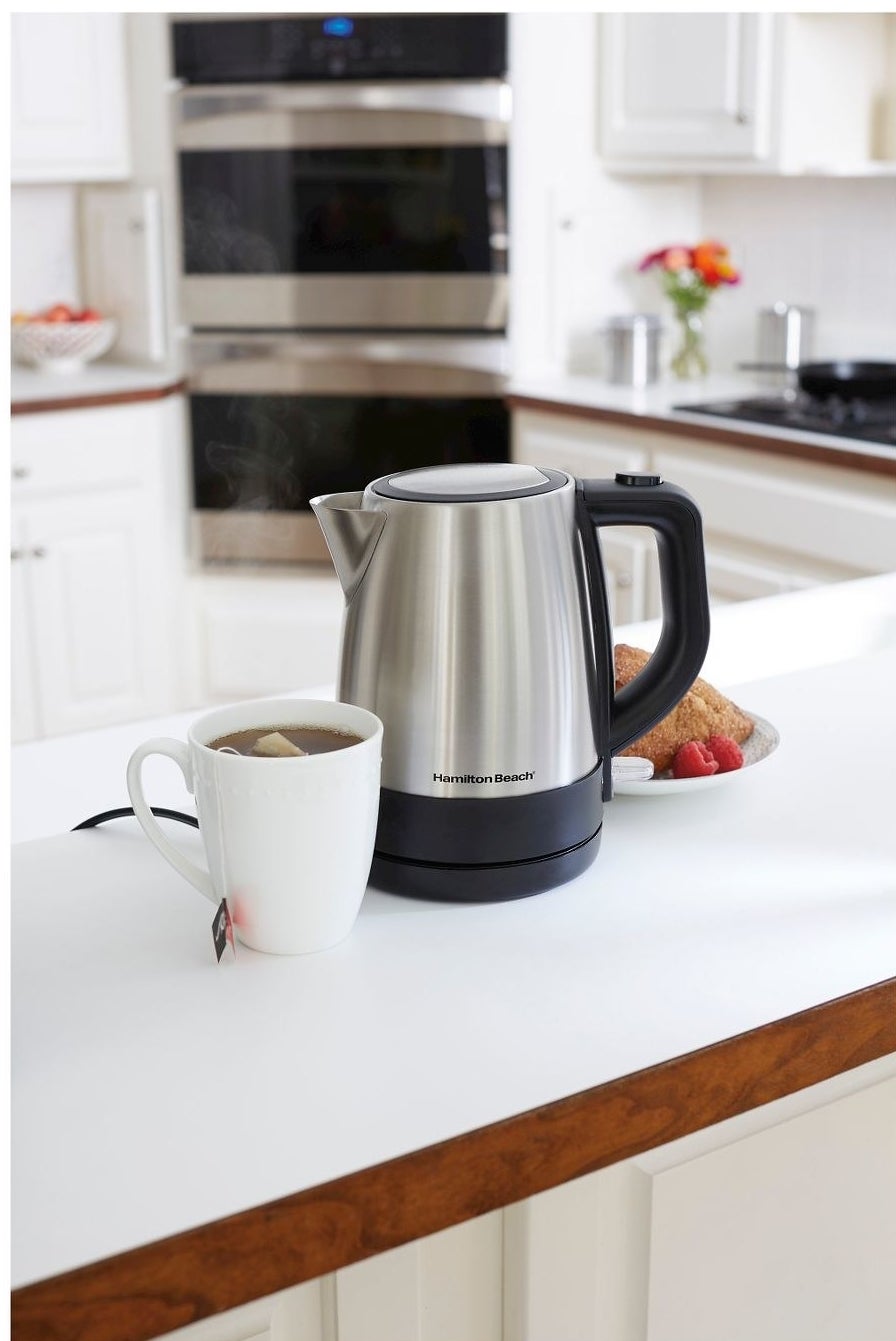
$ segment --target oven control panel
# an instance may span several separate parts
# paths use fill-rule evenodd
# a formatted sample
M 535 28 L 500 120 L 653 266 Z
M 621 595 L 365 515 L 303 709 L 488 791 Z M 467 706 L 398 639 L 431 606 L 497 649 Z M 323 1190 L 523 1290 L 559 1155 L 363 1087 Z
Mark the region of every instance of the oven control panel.
M 506 14 L 418 14 L 343 14 L 249 18 L 175 19 L 172 23 L 174 75 L 192 85 L 342 80 L 502 78 L 506 73 Z

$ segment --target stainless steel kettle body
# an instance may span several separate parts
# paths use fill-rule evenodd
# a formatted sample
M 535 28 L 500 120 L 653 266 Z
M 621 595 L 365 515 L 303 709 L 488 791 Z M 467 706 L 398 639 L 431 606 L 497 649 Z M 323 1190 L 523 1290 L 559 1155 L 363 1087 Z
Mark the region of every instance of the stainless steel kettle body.
M 614 729 L 612 641 L 594 525 L 597 512 L 605 511 L 608 524 L 651 513 L 659 503 L 661 548 L 670 525 L 692 561 L 686 573 L 666 563 L 672 602 L 667 618 L 677 656 L 668 641 L 663 659 L 676 680 L 677 697 L 670 701 L 669 686 L 647 706 L 657 721 L 688 688 L 703 662 L 708 632 L 699 517 L 691 500 L 670 486 L 578 481 L 560 472 L 504 463 L 407 471 L 375 481 L 361 493 L 331 495 L 312 500 L 346 595 L 337 697 L 373 710 L 384 722 L 381 812 L 373 879 L 379 886 L 446 899 L 510 898 L 560 883 L 588 865 L 597 851 L 611 753 L 641 733 L 645 712 L 622 708 L 620 729 Z

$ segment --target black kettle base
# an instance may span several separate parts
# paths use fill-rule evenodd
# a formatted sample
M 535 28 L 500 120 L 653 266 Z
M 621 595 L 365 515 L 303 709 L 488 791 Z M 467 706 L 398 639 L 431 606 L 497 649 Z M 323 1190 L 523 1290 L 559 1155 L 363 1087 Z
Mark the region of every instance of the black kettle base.
M 515 862 L 478 865 L 454 865 L 398 859 L 375 852 L 369 880 L 376 889 L 405 896 L 435 901 L 480 903 L 507 901 L 541 893 L 570 881 L 586 870 L 593 862 L 599 850 L 602 826 L 586 841 L 569 849 L 543 857 Z

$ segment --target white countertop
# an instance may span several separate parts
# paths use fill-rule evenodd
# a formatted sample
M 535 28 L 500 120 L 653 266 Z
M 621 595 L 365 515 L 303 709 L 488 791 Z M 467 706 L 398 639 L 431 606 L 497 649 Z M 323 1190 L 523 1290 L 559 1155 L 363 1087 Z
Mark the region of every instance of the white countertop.
M 131 392 L 157 390 L 178 382 L 183 375 L 173 366 L 141 366 L 99 359 L 72 373 L 56 373 L 38 368 L 13 365 L 10 376 L 10 401 L 15 404 L 39 401 L 63 400 L 82 397 L 114 395 Z
M 702 674 L 721 687 L 860 656 L 896 644 L 896 574 L 878 576 L 715 608 L 712 613 L 712 638 Z M 152 736 L 171 735 L 183 737 L 190 722 L 205 709 L 201 708 L 94 730 L 52 737 L 15 746 L 11 752 L 11 838 L 14 843 L 64 832 L 94 814 L 129 804 L 125 783 L 126 762 L 135 747 Z M 144 778 L 150 803 L 195 812 L 177 767 L 154 756 L 144 764 Z M 653 648 L 659 624 L 652 621 L 616 629 L 616 640 Z M 332 698 L 332 684 L 303 690 L 304 697 Z
M 728 418 L 689 413 L 684 409 L 672 408 L 693 404 L 781 394 L 779 390 L 746 374 L 712 375 L 693 381 L 677 381 L 668 377 L 643 389 L 614 385 L 597 376 L 561 372 L 556 374 L 519 374 L 511 377 L 507 390 L 507 395 L 530 398 L 588 410 L 605 410 L 633 416 L 632 428 L 638 428 L 638 419 L 661 418 L 675 423 L 700 425 L 704 428 L 731 431 L 761 440 L 771 437 L 838 451 L 894 460 L 893 449 L 881 444 Z
M 753 679 L 735 696 L 779 728 L 782 743 L 771 759 L 713 789 L 676 797 L 617 797 L 606 810 L 602 850 L 588 873 L 553 891 L 512 903 L 472 906 L 421 903 L 369 890 L 350 939 L 323 955 L 279 959 L 240 948 L 235 962 L 214 963 L 208 905 L 159 858 L 131 820 L 17 845 L 13 851 L 12 1285 L 35 1281 L 397 1157 L 699 1048 L 889 977 L 896 966 L 896 846 L 892 760 L 896 751 L 896 576 L 751 604 L 726 610 L 730 646 L 715 622 L 720 668 L 739 640 L 731 631 L 741 614 L 751 643 L 777 639 L 807 597 L 814 597 L 820 665 Z M 197 834 L 174 825 L 176 840 L 196 849 Z

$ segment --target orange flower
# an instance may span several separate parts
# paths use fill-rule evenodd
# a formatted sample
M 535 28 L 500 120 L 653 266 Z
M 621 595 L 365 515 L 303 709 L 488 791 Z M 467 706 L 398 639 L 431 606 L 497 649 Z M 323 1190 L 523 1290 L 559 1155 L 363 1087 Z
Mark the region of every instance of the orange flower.
M 731 264 L 729 251 L 722 244 L 712 241 L 705 241 L 695 246 L 693 254 L 693 266 L 708 287 L 714 288 L 723 283 L 733 284 L 738 282 L 740 276 Z

